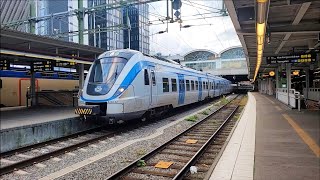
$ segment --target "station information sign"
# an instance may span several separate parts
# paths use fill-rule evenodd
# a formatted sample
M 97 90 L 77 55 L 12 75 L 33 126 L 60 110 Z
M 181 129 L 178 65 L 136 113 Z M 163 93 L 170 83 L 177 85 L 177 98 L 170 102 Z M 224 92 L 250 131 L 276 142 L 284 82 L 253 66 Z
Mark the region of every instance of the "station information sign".
M 76 63 L 75 62 L 61 61 L 56 61 L 55 63 L 55 67 L 71 68 L 75 68 Z
M 266 57 L 267 63 L 268 64 L 288 63 L 306 63 L 315 62 L 316 60 L 316 54 L 314 53 L 309 53 L 305 54 L 298 54 L 294 55 L 276 56 L 272 56 Z
M 9 60 L 5 60 L 1 59 L 0 62 L 0 70 L 10 70 L 10 61 Z
M 40 72 L 49 71 L 53 71 L 54 69 L 53 62 L 51 61 L 35 61 L 37 62 L 33 62 L 34 72 Z

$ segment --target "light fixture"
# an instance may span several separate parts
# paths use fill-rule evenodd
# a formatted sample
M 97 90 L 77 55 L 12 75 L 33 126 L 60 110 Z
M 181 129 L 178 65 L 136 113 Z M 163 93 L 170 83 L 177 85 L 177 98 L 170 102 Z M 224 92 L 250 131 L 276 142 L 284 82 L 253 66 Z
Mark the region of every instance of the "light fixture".
M 257 36 L 264 36 L 265 34 L 265 23 L 257 23 L 257 30 L 256 28 L 257 32 Z
M 264 46 L 265 37 L 266 29 L 266 19 L 269 6 L 268 2 L 270 1 L 268 0 L 256 0 L 257 4 L 256 2 L 256 28 L 257 46 L 257 55 L 255 72 L 253 81 L 255 81 L 259 71 L 262 61 Z

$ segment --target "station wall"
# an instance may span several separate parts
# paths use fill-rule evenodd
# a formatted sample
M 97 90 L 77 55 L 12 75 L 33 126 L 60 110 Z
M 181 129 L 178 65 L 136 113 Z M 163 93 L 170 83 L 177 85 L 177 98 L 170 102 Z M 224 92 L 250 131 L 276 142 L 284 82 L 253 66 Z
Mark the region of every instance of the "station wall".
M 0 90 L 0 102 L 1 106 L 25 106 L 26 104 L 26 96 L 27 90 L 30 85 L 30 78 L 26 78 L 6 77 L 1 77 L 2 85 L 2 86 Z M 36 82 L 37 86 L 36 91 L 50 90 L 54 91 L 65 90 L 74 90 L 76 86 L 80 85 L 78 80 L 58 79 L 50 79 L 36 78 Z

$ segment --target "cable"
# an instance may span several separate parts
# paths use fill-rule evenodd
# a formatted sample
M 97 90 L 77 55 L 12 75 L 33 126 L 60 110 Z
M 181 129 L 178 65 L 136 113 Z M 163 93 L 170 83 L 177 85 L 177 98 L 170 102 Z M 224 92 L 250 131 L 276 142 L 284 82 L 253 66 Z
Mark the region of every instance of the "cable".
M 187 42 L 176 32 L 174 33 L 176 33 L 178 38 L 184 42 L 186 43 L 184 44 L 187 44 L 191 49 L 195 49 Z
M 200 6 L 201 6 L 211 9 L 220 10 L 222 9 L 216 8 L 215 8 L 201 4 L 193 2 L 193 4 Z M 202 0 L 200 1 L 204 1 L 206 0 Z M 194 1 L 196 0 L 192 0 Z M 184 1 L 185 1 L 186 0 L 184 0 Z M 189 0 L 187 0 L 187 1 L 188 1 Z
M 224 46 L 217 35 L 215 31 L 214 32 L 214 33 L 219 42 L 224 49 Z M 189 1 L 191 3 L 194 8 L 196 8 L 197 12 L 200 14 L 201 14 L 198 9 L 194 6 L 190 0 L 186 0 Z M 205 21 L 209 24 L 210 23 L 206 20 L 205 16 L 201 15 Z

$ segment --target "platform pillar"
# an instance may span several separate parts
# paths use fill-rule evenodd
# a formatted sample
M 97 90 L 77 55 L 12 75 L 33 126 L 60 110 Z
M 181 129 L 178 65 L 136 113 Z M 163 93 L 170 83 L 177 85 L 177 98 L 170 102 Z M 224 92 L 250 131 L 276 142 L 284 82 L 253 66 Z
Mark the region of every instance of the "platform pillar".
M 276 99 L 278 99 L 278 91 L 277 91 L 279 87 L 279 73 L 280 75 L 279 70 L 280 69 L 279 66 L 275 69 L 276 83 Z
M 291 86 L 291 64 L 287 63 L 289 64 L 286 64 L 286 73 L 287 87 L 287 91 L 288 105 L 290 105 L 290 95 L 289 97 Z
M 31 66 L 31 70 L 30 71 L 31 75 L 30 82 L 30 92 L 31 106 L 33 106 L 37 105 L 36 90 L 36 80 L 35 75 L 36 73 L 34 71 L 34 66 L 32 62 Z
M 84 81 L 84 64 L 79 64 L 79 73 L 78 71 L 79 75 L 79 89 L 80 91 L 83 87 Z
M 308 99 L 308 93 L 309 95 L 308 91 L 309 93 L 310 81 L 310 72 L 309 68 L 307 69 L 305 69 L 305 73 L 306 77 L 305 75 L 306 81 L 306 92 L 305 96 L 307 96 L 303 98 Z

